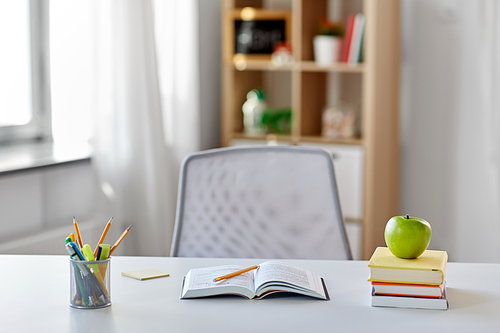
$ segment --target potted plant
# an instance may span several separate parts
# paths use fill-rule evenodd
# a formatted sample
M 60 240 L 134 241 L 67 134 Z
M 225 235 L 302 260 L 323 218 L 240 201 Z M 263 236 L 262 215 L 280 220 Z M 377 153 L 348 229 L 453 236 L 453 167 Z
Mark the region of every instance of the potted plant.
M 330 21 L 326 18 L 321 18 L 319 26 L 319 33 L 313 38 L 315 62 L 321 65 L 328 65 L 338 61 L 340 55 L 340 51 L 342 43 L 342 37 L 344 33 L 344 29 L 342 23 Z

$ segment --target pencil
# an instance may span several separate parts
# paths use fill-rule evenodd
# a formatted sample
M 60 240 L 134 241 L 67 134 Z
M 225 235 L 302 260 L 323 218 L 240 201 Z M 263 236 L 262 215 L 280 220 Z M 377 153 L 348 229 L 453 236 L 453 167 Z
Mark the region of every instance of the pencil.
M 99 247 L 103 242 L 111 225 L 111 223 L 113 219 L 113 216 L 107 223 L 99 240 L 96 246 L 93 254 L 96 259 L 97 261 L 98 259 L 97 254 Z
M 80 232 L 77 221 L 76 220 L 74 216 L 73 218 L 73 222 L 75 230 L 76 236 L 76 240 L 79 247 L 82 248 L 83 246 L 83 244 Z
M 111 248 L 110 251 L 109 256 L 111 256 L 111 255 L 119 244 L 120 244 L 123 239 L 128 233 L 132 226 L 132 225 L 126 229 L 115 243 Z
M 215 282 L 226 279 L 236 276 L 240 275 L 251 270 L 258 269 L 259 267 L 260 266 L 256 265 L 231 273 L 218 277 L 213 280 Z

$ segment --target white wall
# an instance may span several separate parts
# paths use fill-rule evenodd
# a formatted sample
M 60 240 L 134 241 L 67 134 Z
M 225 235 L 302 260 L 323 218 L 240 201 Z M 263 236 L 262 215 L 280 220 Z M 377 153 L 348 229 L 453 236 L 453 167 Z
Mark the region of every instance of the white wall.
M 484 37 L 489 33 L 485 21 L 488 12 L 487 1 L 434 0 L 402 0 L 402 7 L 401 155 L 401 213 L 419 216 L 429 221 L 434 229 L 430 248 L 448 251 L 451 261 L 481 262 L 500 262 L 500 231 L 498 175 L 500 171 L 492 161 L 492 146 L 496 146 L 496 138 L 491 132 L 491 109 L 486 101 L 489 83 L 484 80 L 489 64 L 482 61 L 489 41 Z

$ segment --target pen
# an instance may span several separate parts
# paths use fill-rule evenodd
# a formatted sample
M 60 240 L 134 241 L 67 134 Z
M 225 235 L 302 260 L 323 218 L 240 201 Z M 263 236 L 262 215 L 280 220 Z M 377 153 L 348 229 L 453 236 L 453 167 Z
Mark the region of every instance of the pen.
M 77 291 L 77 296 L 79 292 L 80 294 L 81 292 L 82 299 L 86 307 L 89 303 L 89 299 L 91 302 L 91 298 L 88 293 L 91 292 L 90 287 L 87 283 L 82 280 L 81 271 L 73 261 L 73 267 L 76 280 L 78 286 Z M 79 255 L 78 254 L 75 250 L 76 245 L 73 243 L 75 245 L 73 247 L 69 241 L 65 246 L 69 255 L 74 260 L 76 256 L 78 260 Z
M 80 260 L 80 259 L 77 252 L 75 251 L 73 247 L 70 243 L 71 242 L 67 242 L 66 245 L 65 244 L 68 253 L 72 259 Z
M 238 271 L 221 276 L 214 279 L 213 282 L 217 282 L 226 279 L 236 276 L 240 275 L 251 270 L 258 269 L 259 267 L 260 266 L 256 265 Z
M 79 228 L 78 224 L 74 216 L 73 218 L 73 222 L 76 234 L 76 242 L 81 249 L 83 246 L 83 244 Z
M 74 263 L 72 263 L 78 287 L 77 289 L 76 287 L 76 294 L 74 298 L 74 300 L 79 301 L 81 302 L 82 298 L 82 296 L 80 291 L 83 289 L 81 277 Z M 70 258 L 75 259 L 74 257 L 76 256 L 78 260 L 78 256 L 69 243 L 73 240 L 69 237 L 67 237 L 66 240 L 66 245 L 65 245 L 70 256 Z
M 80 248 L 73 242 L 69 242 L 68 244 L 70 245 L 73 250 L 77 255 L 79 260 L 85 260 L 85 258 L 80 250 Z
M 97 260 L 102 260 L 100 259 L 101 257 L 102 248 L 100 244 L 98 247 L 97 256 L 95 256 L 96 261 Z
M 100 244 L 102 244 L 104 240 L 111 225 L 111 223 L 113 219 L 113 216 L 107 223 L 99 240 L 97 244 L 93 254 L 97 261 L 99 257 L 97 256 L 98 249 Z
M 126 229 L 115 243 L 111 248 L 110 251 L 109 256 L 111 256 L 111 255 L 119 244 L 120 244 L 123 239 L 128 233 L 132 226 L 132 225 Z
M 86 266 L 82 263 L 77 262 L 75 263 L 79 268 L 84 282 L 87 289 L 87 293 L 90 305 L 93 306 L 95 305 L 93 297 L 105 299 L 106 296 L 103 291 L 95 280 L 94 276 Z M 94 280 L 91 278 L 94 277 Z

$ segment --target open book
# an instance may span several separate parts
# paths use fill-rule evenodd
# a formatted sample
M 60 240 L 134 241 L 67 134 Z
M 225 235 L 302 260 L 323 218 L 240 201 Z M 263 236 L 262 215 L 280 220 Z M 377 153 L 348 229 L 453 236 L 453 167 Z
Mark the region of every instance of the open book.
M 250 299 L 255 298 L 262 298 L 272 293 L 283 292 L 295 293 L 325 300 L 329 300 L 329 296 L 323 279 L 313 272 L 281 262 L 273 261 L 268 261 L 260 264 L 258 269 L 247 272 L 218 282 L 214 282 L 215 277 L 216 278 L 242 269 L 246 267 L 231 265 L 192 269 L 188 273 L 184 278 L 181 295 L 181 299 L 190 298 L 197 298 L 217 295 L 232 294 L 239 295 Z

